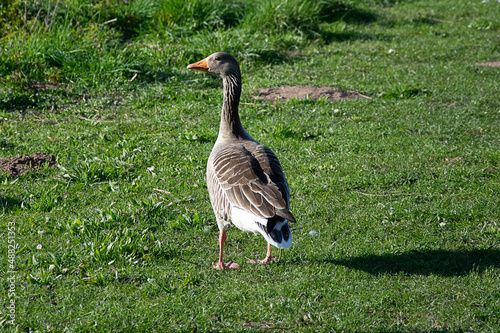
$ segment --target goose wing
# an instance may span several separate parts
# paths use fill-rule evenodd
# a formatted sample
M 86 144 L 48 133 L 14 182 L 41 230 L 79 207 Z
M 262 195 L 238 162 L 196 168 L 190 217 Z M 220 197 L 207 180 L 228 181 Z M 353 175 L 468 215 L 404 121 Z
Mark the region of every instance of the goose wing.
M 214 190 L 221 193 L 214 196 L 220 198 L 220 194 L 224 193 L 225 200 L 218 200 L 224 207 L 220 207 L 227 212 L 227 205 L 231 204 L 262 218 L 271 218 L 278 216 L 295 223 L 295 219 L 288 209 L 289 203 L 289 188 L 278 159 L 271 150 L 264 146 L 254 142 L 249 142 L 244 144 L 226 145 L 219 149 L 214 150 L 210 165 L 213 176 Z

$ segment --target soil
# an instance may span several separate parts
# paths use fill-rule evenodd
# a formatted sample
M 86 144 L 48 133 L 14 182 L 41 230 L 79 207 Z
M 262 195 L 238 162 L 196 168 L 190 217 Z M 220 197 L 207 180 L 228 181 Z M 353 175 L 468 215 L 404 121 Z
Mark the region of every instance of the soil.
M 0 172 L 7 172 L 11 177 L 16 177 L 22 174 L 28 170 L 36 170 L 41 167 L 44 163 L 48 163 L 49 167 L 55 165 L 55 155 L 48 155 L 42 152 L 38 152 L 30 155 L 26 154 L 20 156 L 14 157 L 10 157 L 0 158 Z
M 363 95 L 355 92 L 347 92 L 326 86 L 315 86 L 306 85 L 302 86 L 291 86 L 258 88 L 259 94 L 253 98 L 268 101 L 275 103 L 279 97 L 282 102 L 294 98 L 300 99 L 309 98 L 315 101 L 324 98 L 329 101 L 351 100 L 359 98 L 369 99 L 369 97 Z
M 500 68 L 500 61 L 495 61 L 495 62 L 479 63 L 476 65 L 480 66 L 484 66 L 495 67 Z

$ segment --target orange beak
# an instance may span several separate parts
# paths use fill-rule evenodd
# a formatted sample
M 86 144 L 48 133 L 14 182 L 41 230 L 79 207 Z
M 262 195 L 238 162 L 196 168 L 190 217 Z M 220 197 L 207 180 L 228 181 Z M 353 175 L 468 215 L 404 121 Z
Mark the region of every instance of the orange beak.
M 192 69 L 199 70 L 203 71 L 208 72 L 209 68 L 208 67 L 207 58 L 204 59 L 192 64 L 187 65 L 187 69 Z

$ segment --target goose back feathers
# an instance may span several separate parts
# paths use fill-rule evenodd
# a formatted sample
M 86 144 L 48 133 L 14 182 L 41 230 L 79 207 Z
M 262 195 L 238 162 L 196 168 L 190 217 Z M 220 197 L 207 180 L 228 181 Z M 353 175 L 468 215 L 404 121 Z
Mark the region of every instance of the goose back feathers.
M 289 247 L 291 243 L 291 233 L 285 220 L 296 222 L 289 210 L 289 188 L 278 159 L 270 149 L 253 140 L 246 140 L 242 142 L 231 142 L 231 140 L 217 140 L 208 161 L 207 170 L 207 184 L 211 201 L 217 220 L 220 229 L 226 229 L 230 222 L 242 230 L 262 234 L 267 241 L 277 247 Z M 284 226 L 285 230 L 283 236 L 281 231 Z

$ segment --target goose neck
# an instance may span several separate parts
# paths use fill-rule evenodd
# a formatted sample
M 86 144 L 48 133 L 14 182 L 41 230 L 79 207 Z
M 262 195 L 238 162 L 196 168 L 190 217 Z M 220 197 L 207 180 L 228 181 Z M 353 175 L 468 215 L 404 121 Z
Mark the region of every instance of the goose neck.
M 223 77 L 223 82 L 224 94 L 221 118 L 220 134 L 225 135 L 233 135 L 238 137 L 243 135 L 244 131 L 240 121 L 238 109 L 241 92 L 241 78 L 238 72 L 237 73 Z

